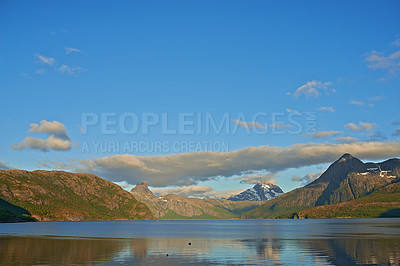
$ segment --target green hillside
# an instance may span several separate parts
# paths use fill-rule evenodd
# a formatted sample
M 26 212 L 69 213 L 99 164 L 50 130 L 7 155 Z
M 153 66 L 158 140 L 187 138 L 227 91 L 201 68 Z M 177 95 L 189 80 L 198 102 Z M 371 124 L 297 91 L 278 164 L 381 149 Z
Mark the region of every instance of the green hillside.
M 63 220 L 103 220 L 154 219 L 150 211 L 146 205 L 137 201 L 131 194 L 112 182 L 100 178 L 91 174 L 71 173 L 60 171 L 32 171 L 32 172 L 21 170 L 0 170 L 0 198 L 29 212 L 35 218 L 40 221 Z
M 293 213 L 281 216 L 280 218 L 367 218 L 390 217 L 400 217 L 400 182 L 394 183 L 373 192 L 369 195 L 353 200 L 337 204 L 316 207 L 304 210 L 297 213 Z

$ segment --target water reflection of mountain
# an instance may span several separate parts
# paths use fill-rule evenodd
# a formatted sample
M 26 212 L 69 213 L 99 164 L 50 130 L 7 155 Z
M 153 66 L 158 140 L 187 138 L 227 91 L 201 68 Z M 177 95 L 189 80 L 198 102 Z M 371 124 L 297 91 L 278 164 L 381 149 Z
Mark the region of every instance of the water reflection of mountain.
M 0 265 L 28 264 L 50 264 L 54 265 L 59 264 L 67 265 L 76 264 L 89 264 L 95 261 L 105 261 L 114 253 L 121 249 L 122 243 L 114 240 L 101 240 L 64 238 L 28 237 L 10 237 L 0 237 Z
M 400 239 L 395 239 L 391 238 L 385 239 L 386 238 L 374 239 L 367 238 L 359 239 L 344 239 L 324 239 L 305 241 L 303 243 L 316 253 L 319 253 L 324 256 L 327 256 L 329 262 L 335 265 L 400 265 Z
M 355 238 L 289 239 L 273 238 L 251 239 L 148 239 L 141 238 L 137 239 L 66 238 L 62 237 L 41 237 L 1 236 L 0 241 L 0 265 L 25 264 L 31 265 L 36 264 L 65 265 L 76 264 L 113 264 L 118 263 L 134 265 L 185 265 L 189 264 L 196 265 L 219 264 L 290 264 L 297 263 L 311 265 L 315 264 L 322 265 L 359 265 L 371 264 L 398 265 L 400 261 L 400 239 L 392 238 L 373 239 L 369 238 Z
M 49 237 L 48 237 L 0 236 L 0 265 L 8 265 L 21 264 L 32 265 L 37 264 L 60 265 L 91 264 L 113 264 L 118 263 L 140 265 L 175 265 L 188 263 L 202 265 L 209 264 L 214 259 L 206 255 L 212 253 L 212 247 L 218 246 L 221 241 L 216 242 L 211 240 L 198 239 L 190 240 L 192 245 L 188 245 L 188 239 L 118 239 Z M 234 245 L 238 251 L 241 246 L 238 242 L 233 242 Z

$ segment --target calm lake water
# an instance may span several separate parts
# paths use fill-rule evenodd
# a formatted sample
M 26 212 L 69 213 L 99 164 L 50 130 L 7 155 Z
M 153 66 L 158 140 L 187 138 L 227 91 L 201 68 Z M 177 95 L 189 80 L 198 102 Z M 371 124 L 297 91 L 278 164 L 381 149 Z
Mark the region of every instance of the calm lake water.
M 373 264 L 400 265 L 400 219 L 327 219 L 325 220 L 200 220 L 178 221 L 109 221 L 16 223 L 0 224 L 0 265 L 21 264 L 56 264 L 143 265 L 186 265 L 190 264 L 207 265 L 254 265 L 258 264 L 283 265 L 358 265 Z

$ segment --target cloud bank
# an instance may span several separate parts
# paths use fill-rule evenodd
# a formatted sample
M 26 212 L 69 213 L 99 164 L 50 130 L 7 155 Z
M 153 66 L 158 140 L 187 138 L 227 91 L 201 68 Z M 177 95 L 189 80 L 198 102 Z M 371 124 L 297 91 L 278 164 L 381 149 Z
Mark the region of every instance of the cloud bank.
M 208 151 L 152 156 L 137 156 L 130 154 L 114 155 L 101 158 L 94 158 L 90 160 L 82 160 L 69 163 L 54 162 L 53 164 L 58 168 L 82 172 L 90 172 L 114 181 L 126 181 L 131 184 L 148 181 L 149 185 L 154 187 L 195 185 L 201 181 L 218 179 L 222 177 L 235 178 L 240 178 L 245 182 L 249 180 L 249 175 L 256 176 L 258 172 L 267 173 L 274 173 L 288 169 L 327 163 L 331 163 L 345 153 L 349 153 L 361 159 L 377 160 L 400 156 L 400 143 L 392 140 L 387 142 L 360 142 L 339 144 L 323 143 L 314 143 L 296 144 L 286 147 L 266 146 L 250 147 L 228 152 L 216 152 Z

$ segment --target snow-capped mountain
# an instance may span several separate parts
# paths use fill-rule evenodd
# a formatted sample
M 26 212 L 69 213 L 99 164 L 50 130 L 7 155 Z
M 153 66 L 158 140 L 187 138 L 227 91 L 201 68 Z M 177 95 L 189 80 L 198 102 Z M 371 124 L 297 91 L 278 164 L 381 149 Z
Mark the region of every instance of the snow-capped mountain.
M 273 198 L 282 194 L 284 194 L 283 193 L 282 189 L 278 186 L 273 184 L 267 183 L 258 183 L 252 188 L 246 190 L 237 195 L 233 196 L 232 196 L 227 200 L 236 201 L 260 201 L 269 200 Z

